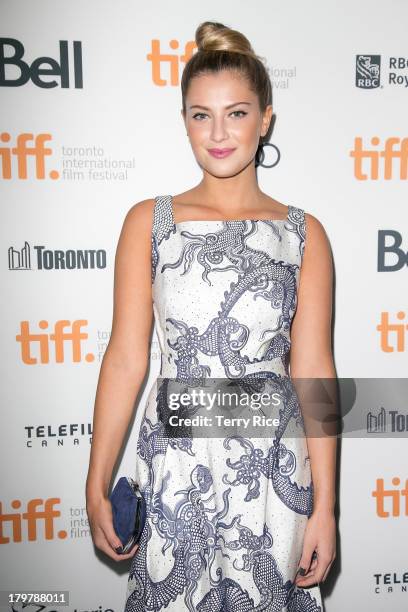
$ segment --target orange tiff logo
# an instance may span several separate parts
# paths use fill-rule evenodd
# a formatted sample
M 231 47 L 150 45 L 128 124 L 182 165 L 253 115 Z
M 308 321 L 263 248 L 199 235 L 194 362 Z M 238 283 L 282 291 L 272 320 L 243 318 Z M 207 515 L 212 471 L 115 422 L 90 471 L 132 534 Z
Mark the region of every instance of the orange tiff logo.
M 390 322 L 390 317 L 388 312 L 381 312 L 381 322 L 375 327 L 380 333 L 380 346 L 382 351 L 387 352 L 405 352 L 406 332 L 408 329 L 408 324 L 404 323 L 406 317 L 406 313 L 402 311 L 398 311 L 396 316 L 400 323 Z
M 7 513 L 3 511 L 3 505 L 0 501 L 0 544 L 6 544 L 10 542 L 10 537 L 4 536 L 4 525 L 8 523 L 11 524 L 12 542 L 22 542 L 22 529 L 24 520 L 27 528 L 27 537 L 28 541 L 36 541 L 38 537 L 37 529 L 41 522 L 44 527 L 43 531 L 45 540 L 53 540 L 55 536 L 54 519 L 61 516 L 61 512 L 54 507 L 61 502 L 60 498 L 55 497 L 44 500 L 40 498 L 31 499 L 27 504 L 27 510 L 24 512 L 11 512 Z M 16 499 L 11 502 L 11 507 L 16 510 L 20 509 L 22 504 L 20 500 Z M 68 533 L 64 530 L 59 530 L 56 535 L 60 539 L 65 539 Z
M 381 178 L 388 180 L 395 178 L 403 180 L 407 180 L 408 176 L 408 138 L 389 137 L 385 141 L 384 145 L 380 145 L 380 138 L 375 136 L 371 138 L 370 143 L 374 148 L 368 147 L 363 145 L 363 139 L 360 137 L 356 137 L 354 143 L 354 148 L 349 153 L 354 160 L 354 175 L 357 180 L 377 180 Z
M 152 72 L 152 79 L 155 85 L 161 86 L 165 86 L 169 84 L 172 86 L 178 86 L 180 81 L 180 62 L 186 63 L 190 58 L 196 45 L 195 41 L 190 41 L 185 44 L 184 53 L 162 53 L 159 39 L 152 39 L 151 52 L 147 54 L 146 58 L 151 62 Z M 162 77 L 162 63 L 168 65 L 169 70 L 170 82 Z M 179 41 L 174 39 L 169 42 L 170 48 L 175 51 L 179 49 Z
M 405 486 L 401 487 L 401 479 L 395 476 L 391 481 L 394 488 L 384 488 L 384 478 L 378 478 L 376 481 L 376 489 L 372 491 L 372 495 L 376 500 L 376 512 L 379 517 L 383 518 L 404 516 L 408 516 L 408 478 L 405 482 Z M 386 505 L 386 499 L 389 499 L 389 503 Z
M 52 155 L 53 151 L 50 147 L 46 147 L 44 144 L 52 139 L 51 134 L 43 133 L 35 136 L 31 133 L 22 133 L 17 136 L 16 146 L 6 146 L 4 145 L 11 142 L 11 135 L 7 132 L 0 133 L 0 143 L 1 177 L 4 179 L 11 179 L 16 171 L 18 179 L 27 179 L 29 160 L 31 159 L 34 166 L 36 179 L 46 179 L 45 157 Z M 48 176 L 54 180 L 58 179 L 60 175 L 58 171 L 54 169 L 49 171 Z
M 53 332 L 35 333 L 30 331 L 29 321 L 21 321 L 20 326 L 20 334 L 16 334 L 16 340 L 21 344 L 21 358 L 23 363 L 31 365 L 40 363 L 45 364 L 50 363 L 50 345 L 52 344 L 54 348 L 53 362 L 58 363 L 64 363 L 66 359 L 65 351 L 67 344 L 72 357 L 72 362 L 78 363 L 83 360 L 81 341 L 88 339 L 88 334 L 80 331 L 82 327 L 88 324 L 88 320 L 77 320 L 72 322 L 68 320 L 60 320 L 55 323 Z M 47 330 L 49 326 L 48 321 L 41 320 L 38 325 L 40 329 Z M 84 357 L 85 361 L 90 362 L 94 361 L 95 357 L 93 353 L 87 353 Z M 33 346 L 37 349 L 37 356 L 33 356 Z

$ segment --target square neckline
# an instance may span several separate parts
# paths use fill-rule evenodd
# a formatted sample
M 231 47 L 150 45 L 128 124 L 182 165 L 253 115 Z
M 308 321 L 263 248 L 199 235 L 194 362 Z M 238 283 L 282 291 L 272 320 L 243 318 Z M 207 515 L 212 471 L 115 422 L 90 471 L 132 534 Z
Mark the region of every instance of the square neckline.
M 281 219 L 272 219 L 268 218 L 262 219 L 205 219 L 195 219 L 175 222 L 173 205 L 173 196 L 169 194 L 170 209 L 172 225 L 175 227 L 188 223 L 214 223 L 237 222 L 252 222 L 267 221 L 275 223 L 279 223 L 286 222 L 288 219 L 291 207 L 291 205 L 288 205 L 288 210 L 285 218 Z

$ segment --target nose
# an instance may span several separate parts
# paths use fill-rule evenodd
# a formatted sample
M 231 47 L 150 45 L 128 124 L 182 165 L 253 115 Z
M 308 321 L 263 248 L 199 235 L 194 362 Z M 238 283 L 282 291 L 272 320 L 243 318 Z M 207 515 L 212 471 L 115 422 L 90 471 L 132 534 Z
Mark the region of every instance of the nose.
M 228 134 L 225 125 L 223 117 L 218 118 L 214 117 L 212 122 L 211 137 L 213 141 L 218 143 L 228 139 Z

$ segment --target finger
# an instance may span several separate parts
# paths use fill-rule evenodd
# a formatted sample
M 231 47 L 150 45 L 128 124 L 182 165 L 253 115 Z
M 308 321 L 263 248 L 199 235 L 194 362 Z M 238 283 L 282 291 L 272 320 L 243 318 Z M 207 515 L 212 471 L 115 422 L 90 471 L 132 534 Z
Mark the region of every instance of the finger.
M 137 551 L 139 547 L 139 544 L 135 544 L 133 548 L 127 553 L 123 554 L 119 554 L 120 558 L 123 559 L 127 559 L 133 557 L 134 555 Z
M 113 550 L 110 544 L 107 540 L 105 536 L 104 532 L 102 528 L 98 528 L 98 537 L 94 539 L 95 541 L 95 545 L 113 559 L 117 561 L 127 559 L 133 556 L 137 551 L 139 547 L 139 542 L 135 543 L 131 550 L 126 553 L 121 553 L 123 552 Z M 122 550 L 122 544 L 120 543 L 119 549 Z
M 98 541 L 98 543 L 95 543 L 99 549 L 105 553 L 108 556 L 115 561 L 119 561 L 126 560 L 130 555 L 129 553 L 125 554 L 118 554 L 114 551 L 112 550 L 110 545 L 109 544 L 106 540 Z
M 316 552 L 315 550 L 312 556 L 312 559 L 311 564 L 309 569 L 313 571 L 315 570 L 318 564 L 318 557 Z
M 325 560 L 321 558 L 318 558 L 318 562 L 316 568 L 310 572 L 303 578 L 296 582 L 300 586 L 311 586 L 312 584 L 319 583 L 324 581 L 324 576 L 327 575 L 328 567 L 330 563 L 330 560 Z
M 133 547 L 129 553 L 129 556 L 133 556 L 136 553 L 139 548 L 139 543 L 136 543 L 134 547 Z
M 108 522 L 99 525 L 105 539 L 110 546 L 112 550 L 116 552 L 117 548 L 122 549 L 122 543 L 113 528 L 113 523 Z
M 325 581 L 328 574 L 333 563 L 334 559 L 329 563 L 329 564 L 323 576 L 322 581 Z
M 327 557 L 321 558 L 320 558 L 317 566 L 315 571 L 315 575 L 317 579 L 318 582 L 323 582 L 323 578 L 326 574 L 328 570 L 331 560 L 331 558 L 326 556 Z
M 296 577 L 295 583 L 300 586 L 308 586 L 311 584 L 313 584 L 316 579 L 315 577 L 316 573 L 316 569 L 318 565 L 318 555 L 316 550 L 314 550 L 311 557 L 311 563 L 308 571 L 301 575 L 299 572 Z
M 312 547 L 307 547 L 305 546 L 299 563 L 296 578 L 298 577 L 302 578 L 304 576 L 310 571 L 310 567 L 314 550 Z
M 308 587 L 317 584 L 317 581 L 314 574 L 312 574 L 307 577 L 297 580 L 296 581 L 296 586 L 303 587 Z

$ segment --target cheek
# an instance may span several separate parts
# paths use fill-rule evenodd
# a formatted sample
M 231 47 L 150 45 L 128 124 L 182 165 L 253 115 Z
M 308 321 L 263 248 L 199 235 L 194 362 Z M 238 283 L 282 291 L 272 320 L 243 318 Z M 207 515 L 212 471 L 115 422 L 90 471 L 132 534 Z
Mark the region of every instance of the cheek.
M 258 132 L 259 130 L 258 125 L 255 119 L 249 119 L 245 121 L 237 122 L 234 126 L 232 132 L 239 140 L 242 144 L 246 144 L 251 145 L 254 141 L 258 141 Z
M 209 132 L 209 128 L 207 123 L 207 126 L 203 123 L 196 122 L 189 125 L 189 133 L 191 141 L 199 142 L 207 136 Z

